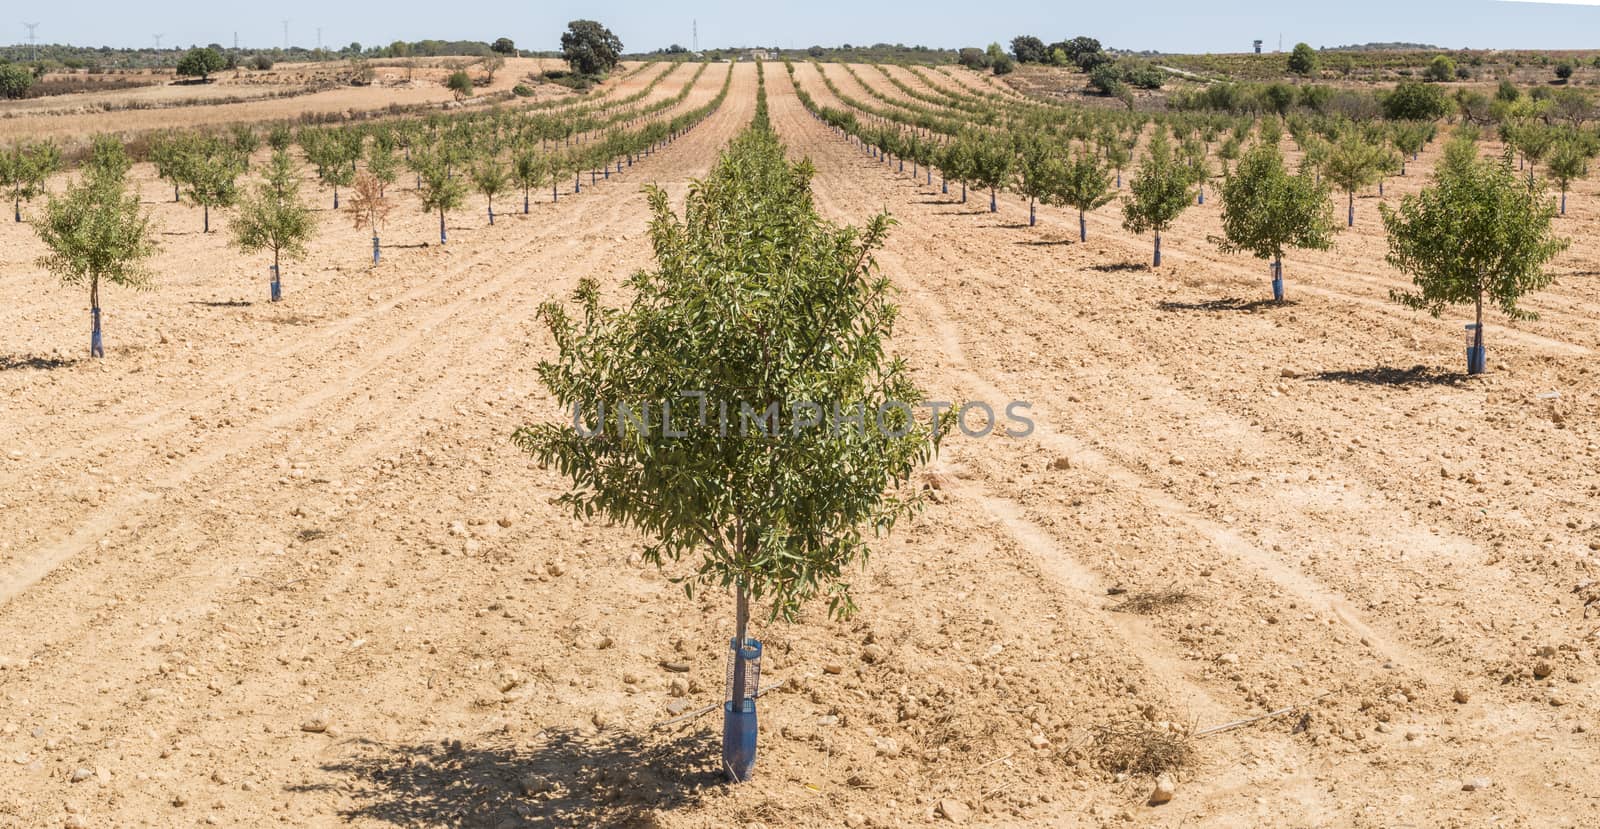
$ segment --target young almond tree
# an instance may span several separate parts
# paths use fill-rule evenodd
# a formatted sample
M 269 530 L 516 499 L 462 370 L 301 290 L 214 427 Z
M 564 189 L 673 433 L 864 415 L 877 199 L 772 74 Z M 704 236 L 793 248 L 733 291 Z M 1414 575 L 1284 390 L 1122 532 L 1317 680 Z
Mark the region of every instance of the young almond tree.
M 373 136 L 374 140 L 368 149 L 366 170 L 379 184 L 379 196 L 383 195 L 387 188 L 397 180 L 399 169 L 399 160 L 395 154 L 394 138 L 388 132 Z
M 1058 188 L 1063 171 L 1063 165 L 1059 149 L 1053 141 L 1035 135 L 1017 134 L 1015 141 L 1017 156 L 1017 181 L 1018 191 L 1029 198 L 1029 227 L 1036 226 L 1036 202 L 1042 199 L 1048 200 Z
M 446 213 L 461 206 L 465 197 L 465 185 L 454 176 L 444 146 L 417 147 L 413 152 L 410 165 L 418 178 L 418 194 L 423 212 L 437 212 L 439 217 L 440 244 L 447 244 Z
M 1290 174 L 1276 145 L 1257 144 L 1248 150 L 1223 185 L 1222 238 L 1212 240 L 1225 252 L 1246 252 L 1272 263 L 1274 301 L 1283 302 L 1282 257 L 1286 249 L 1328 250 L 1337 230 L 1326 188 L 1317 183 L 1311 170 L 1304 166 L 1297 174 Z
M 689 189 L 682 219 L 673 214 L 665 191 L 648 187 L 656 267 L 629 280 L 634 296 L 623 308 L 601 307 L 597 282 L 585 278 L 576 295 L 578 315 L 552 303 L 539 309 L 554 335 L 557 356 L 539 365 L 539 376 L 574 421 L 523 426 L 513 437 L 519 446 L 572 481 L 560 501 L 581 519 L 598 515 L 651 536 L 643 557 L 665 568 L 691 556 L 694 564 L 677 570 L 686 589 L 733 589 L 737 620 L 729 651 L 733 679 L 724 707 L 724 765 L 734 781 L 749 779 L 755 760 L 755 675 L 760 645 L 749 632 L 751 603 L 770 602 L 768 620 L 793 619 L 806 602 L 823 595 L 835 615 L 853 610 L 846 570 L 867 556 L 869 536 L 885 534 L 916 505 L 915 496 L 895 494 L 934 450 L 942 427 L 912 415 L 908 402 L 923 400 L 903 361 L 885 353 L 896 315 L 888 279 L 878 273 L 872 258 L 892 222 L 881 213 L 863 229 L 837 226 L 819 217 L 811 199 L 809 162 L 790 163 L 772 132 L 754 127 L 732 141 L 708 178 Z
M 379 264 L 381 258 L 380 247 L 380 231 L 393 207 L 392 202 L 386 197 L 383 183 L 373 173 L 365 172 L 358 175 L 353 186 L 354 194 L 346 208 L 351 214 L 355 229 L 371 228 L 372 236 L 372 260 L 374 265 Z
M 974 184 L 990 193 L 990 212 L 997 212 L 997 190 L 1007 183 L 1016 159 L 1009 143 L 1000 137 L 993 135 L 975 135 L 972 140 L 972 180 Z
M 961 203 L 967 203 L 967 184 L 973 177 L 973 161 L 972 144 L 964 135 L 948 142 L 939 154 L 938 164 L 941 170 L 942 192 L 948 193 L 947 182 L 952 180 L 961 184 Z
M 1384 148 L 1368 143 L 1353 130 L 1343 135 L 1329 150 L 1322 167 L 1327 176 L 1347 197 L 1347 226 L 1353 226 L 1354 216 L 1354 193 L 1361 188 L 1375 184 L 1384 171 L 1388 155 Z
M 1553 279 L 1543 265 L 1567 247 L 1570 240 L 1553 236 L 1554 203 L 1529 188 L 1512 169 L 1510 152 L 1499 160 L 1467 159 L 1441 168 L 1434 183 L 1415 196 L 1406 196 L 1397 210 L 1379 205 L 1389 242 L 1388 263 L 1414 278 L 1416 292 L 1391 291 L 1393 300 L 1440 318 L 1447 305 L 1472 304 L 1476 312 L 1467 354 L 1469 374 L 1483 373 L 1486 367 L 1483 325 L 1483 306 L 1486 298 L 1513 320 L 1537 317 L 1517 305 L 1523 296 L 1547 286 Z
M 1092 150 L 1086 148 L 1073 155 L 1071 159 L 1065 162 L 1050 201 L 1054 204 L 1073 207 L 1078 211 L 1080 242 L 1087 240 L 1086 214 L 1110 202 L 1114 197 L 1111 171 Z
M 150 287 L 150 273 L 142 263 L 157 251 L 149 215 L 140 209 L 138 195 L 129 193 L 124 179 L 119 175 L 91 170 L 77 183 L 69 186 L 65 193 L 49 198 L 43 218 L 34 220 L 36 231 L 51 253 L 39 259 L 37 263 L 69 285 L 88 283 L 91 309 L 90 357 L 104 357 L 101 322 L 100 287 L 102 282 L 138 289 Z
M 549 166 L 546 157 L 530 146 L 518 150 L 513 157 L 511 174 L 516 183 L 522 190 L 525 216 L 530 212 L 530 193 L 532 189 L 541 186 Z
M 237 178 L 245 172 L 246 160 L 232 144 L 215 135 L 197 137 L 189 146 L 180 167 L 190 198 L 203 208 L 203 233 L 209 233 L 209 210 L 211 206 L 224 207 L 232 206 L 238 198 Z
M 170 182 L 173 187 L 173 203 L 181 201 L 181 187 L 186 178 L 183 167 L 189 151 L 188 145 L 196 137 L 195 133 L 176 130 L 169 130 L 153 137 L 150 143 L 149 157 L 155 167 L 159 179 Z
M 1572 183 L 1581 179 L 1588 174 L 1588 164 L 1591 154 L 1589 147 L 1576 138 L 1570 138 L 1557 144 L 1551 152 L 1547 165 L 1547 175 L 1559 187 L 1560 197 L 1560 214 L 1565 216 L 1568 191 Z
M 1131 195 L 1123 200 L 1123 228 L 1139 235 L 1149 230 L 1154 232 L 1154 246 L 1153 267 L 1161 266 L 1161 235 L 1195 199 L 1190 187 L 1193 182 L 1192 170 L 1175 158 L 1164 131 L 1158 127 L 1153 135 L 1143 159 L 1130 185 Z
M 61 157 L 59 149 L 50 141 L 13 144 L 8 150 L 0 153 L 0 188 L 4 189 L 6 197 L 13 202 L 15 222 L 23 222 L 19 206 L 44 193 L 46 179 L 61 168 Z
M 490 225 L 494 225 L 493 198 L 505 191 L 509 182 L 505 163 L 495 154 L 487 154 L 477 159 L 470 171 L 473 185 L 478 192 L 486 197 L 488 221 Z
M 282 294 L 281 258 L 298 258 L 305 255 L 307 244 L 315 231 L 315 217 L 299 198 L 299 175 L 286 151 L 275 151 L 267 170 L 265 180 L 241 206 L 232 228 L 235 245 L 248 254 L 269 249 L 273 254 L 269 295 L 272 302 L 280 302 Z

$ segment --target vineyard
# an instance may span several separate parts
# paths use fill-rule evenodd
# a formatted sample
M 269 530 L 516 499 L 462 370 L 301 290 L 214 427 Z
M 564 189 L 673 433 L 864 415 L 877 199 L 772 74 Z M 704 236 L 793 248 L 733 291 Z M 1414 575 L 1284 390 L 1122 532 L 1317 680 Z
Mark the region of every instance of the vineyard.
M 1253 87 L 1211 88 L 1161 111 L 1050 100 L 952 64 L 829 63 L 797 57 L 772 62 L 641 62 L 616 70 L 592 91 L 298 123 L 269 100 L 135 129 L 29 133 L 24 113 L 0 150 L 0 281 L 9 296 L 0 323 L 0 826 L 241 825 L 697 826 L 1128 825 L 1579 825 L 1596 803 L 1600 455 L 1597 127 L 1593 109 L 1509 85 L 1481 100 L 1386 88 L 1358 113 Z M 877 414 L 877 431 L 814 431 L 757 432 L 648 429 L 652 413 L 578 416 L 597 401 L 641 405 L 693 389 L 705 400 L 854 402 Z

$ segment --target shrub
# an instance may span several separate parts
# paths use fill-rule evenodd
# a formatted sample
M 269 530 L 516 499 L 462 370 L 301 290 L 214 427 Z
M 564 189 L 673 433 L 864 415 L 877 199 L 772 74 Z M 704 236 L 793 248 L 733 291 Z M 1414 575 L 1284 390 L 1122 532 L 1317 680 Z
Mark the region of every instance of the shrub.
M 34 81 L 32 73 L 22 66 L 15 64 L 0 64 L 0 97 L 9 98 L 19 98 L 24 97 Z
M 1570 60 L 1563 60 L 1554 67 L 1554 73 L 1557 78 L 1563 81 L 1569 80 L 1573 75 L 1575 68 L 1574 63 Z
M 512 90 L 513 94 L 519 97 L 528 97 L 534 95 L 534 90 L 530 87 L 524 84 L 516 84 Z
M 984 50 L 973 47 L 961 48 L 958 54 L 958 64 L 971 69 L 982 69 L 988 67 L 988 57 Z
M 1443 90 L 1417 82 L 1402 82 L 1380 100 L 1386 118 L 1401 120 L 1436 120 L 1450 113 L 1453 109 Z
M 250 62 L 251 67 L 256 70 L 263 71 L 269 70 L 273 68 L 274 64 L 273 60 L 268 56 L 263 54 L 258 54 L 253 56 Z
M 1313 74 L 1317 68 L 1317 54 L 1308 44 L 1301 42 L 1294 46 L 1288 60 L 1288 67 L 1290 71 L 1305 76 Z
M 453 94 L 455 100 L 460 101 L 473 94 L 473 83 L 469 74 L 464 70 L 456 70 L 448 76 L 445 85 Z

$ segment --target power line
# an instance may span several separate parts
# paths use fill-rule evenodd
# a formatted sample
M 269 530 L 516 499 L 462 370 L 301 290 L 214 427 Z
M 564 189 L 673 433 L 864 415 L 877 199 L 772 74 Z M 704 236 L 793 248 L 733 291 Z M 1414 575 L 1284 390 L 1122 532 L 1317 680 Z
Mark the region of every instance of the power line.
M 164 35 L 165 34 L 159 33 L 153 35 L 155 46 L 156 51 L 160 51 L 161 47 L 161 40 Z
M 23 25 L 27 28 L 29 33 L 28 37 L 30 46 L 30 61 L 37 61 L 36 40 L 36 30 L 40 23 L 32 23 L 24 22 Z
M 289 47 L 289 19 L 282 19 L 283 35 L 283 48 L 286 52 Z

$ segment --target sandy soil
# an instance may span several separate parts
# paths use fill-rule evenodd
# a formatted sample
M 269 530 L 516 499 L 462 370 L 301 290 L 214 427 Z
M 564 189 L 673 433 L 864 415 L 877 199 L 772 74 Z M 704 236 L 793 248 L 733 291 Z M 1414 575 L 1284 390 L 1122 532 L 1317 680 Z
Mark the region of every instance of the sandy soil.
M 1594 359 L 1600 193 L 1591 181 L 1572 197 L 1561 282 L 1532 302 L 1542 321 L 1490 327 L 1491 375 L 1464 380 L 1458 316 L 1435 322 L 1392 304 L 1374 198 L 1331 252 L 1288 261 L 1290 307 L 1268 307 L 1264 264 L 1214 252 L 1217 206 L 1194 207 L 1166 239 L 1167 266 L 1147 270 L 1148 240 L 1125 234 L 1108 206 L 1079 245 L 1074 217 L 1045 208 L 1035 229 L 1014 197 L 995 214 L 869 159 L 802 110 L 780 66 L 766 72 L 774 122 L 794 153 L 815 160 L 817 202 L 830 217 L 858 222 L 885 206 L 899 219 L 880 261 L 904 293 L 897 346 L 933 398 L 1032 401 L 1039 431 L 1026 439 L 954 439 L 923 479 L 936 503 L 886 542 L 857 580 L 857 619 L 758 627 L 779 692 L 763 696 L 759 782 L 731 789 L 717 782 L 718 718 L 651 728 L 678 711 L 718 700 L 732 601 L 714 593 L 694 602 L 638 558 L 637 537 L 565 516 L 549 503 L 562 484 L 507 443 L 516 424 L 558 416 L 532 371 L 552 346 L 531 310 L 592 274 L 616 297 L 623 277 L 650 262 L 642 182 L 661 183 L 676 201 L 752 113 L 755 67 L 739 65 L 728 103 L 689 135 L 611 181 L 486 227 L 480 204 L 451 218 L 451 245 L 391 249 L 370 269 L 364 235 L 332 216 L 306 263 L 287 268 L 287 302 L 267 305 L 264 264 L 231 251 L 141 166 L 145 194 L 166 230 L 157 292 L 107 294 L 107 360 L 83 361 L 86 298 L 39 275 L 32 231 L 0 222 L 0 283 L 6 288 L 0 398 L 0 826 L 405 825 L 908 826 L 955 822 L 1011 826 L 1579 826 L 1598 804 L 1594 633 L 1573 586 L 1592 577 L 1600 534 Z M 1196 739 L 1171 804 L 1149 807 L 1150 777 L 1105 769 L 1106 725 L 1192 732 L 1300 703 L 1295 713 Z M 400 246 L 430 239 L 432 221 L 406 204 L 384 238 Z M 724 76 L 710 67 L 685 107 L 710 99 Z M 1419 187 L 1437 147 L 1389 195 Z M 818 101 L 832 100 L 809 65 L 798 78 Z

